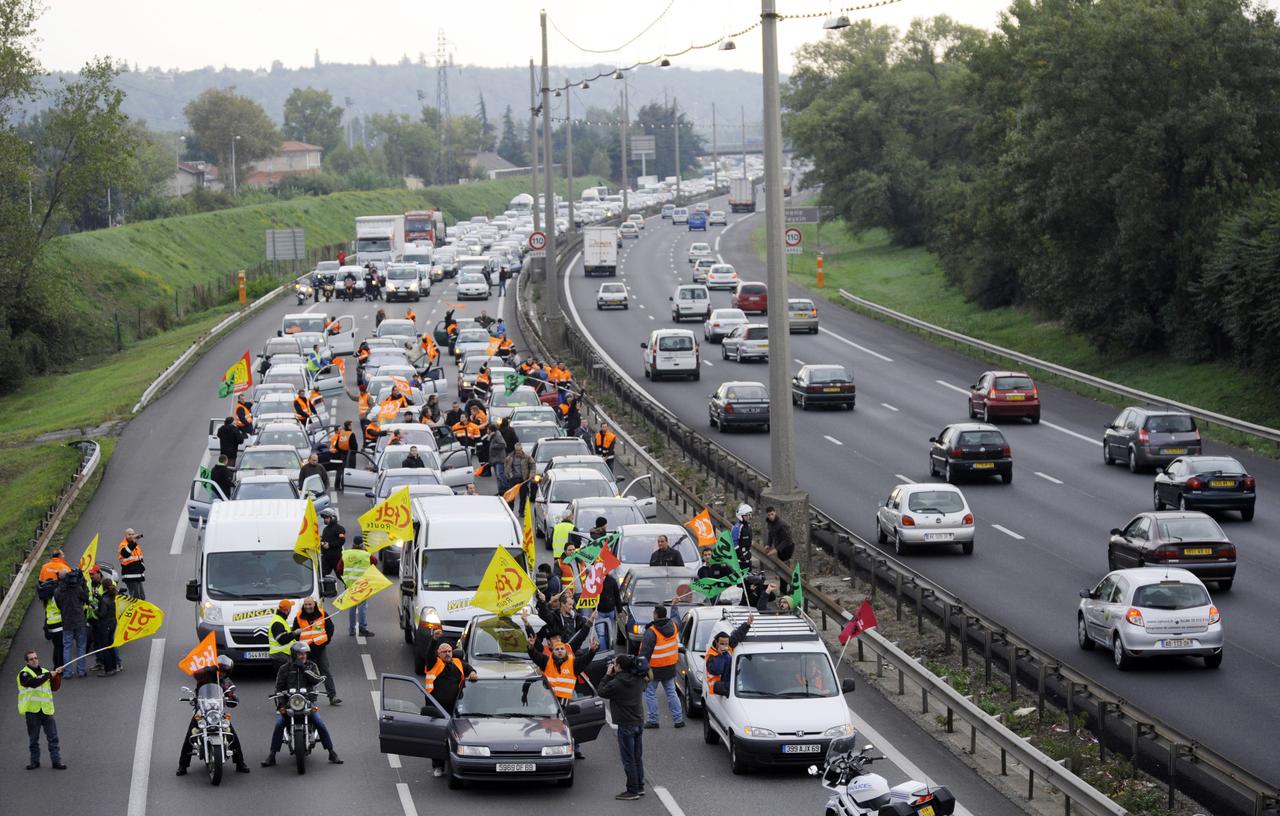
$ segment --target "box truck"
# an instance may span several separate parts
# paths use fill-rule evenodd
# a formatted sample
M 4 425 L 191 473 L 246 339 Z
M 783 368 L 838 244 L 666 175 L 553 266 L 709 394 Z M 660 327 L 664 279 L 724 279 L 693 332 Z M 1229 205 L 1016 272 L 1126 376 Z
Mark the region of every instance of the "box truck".
M 583 229 L 584 237 L 583 261 L 585 276 L 592 276 L 596 274 L 615 276 L 617 271 L 618 239 L 616 226 L 588 226 Z
M 754 182 L 751 178 L 736 177 L 730 179 L 730 188 L 728 198 L 731 211 L 736 213 L 741 212 L 754 212 L 756 207 Z
M 405 228 L 403 215 L 384 215 L 380 216 L 364 216 L 355 218 L 356 234 L 356 264 L 363 265 L 372 262 L 380 269 L 385 269 L 387 264 L 400 259 L 403 253 Z

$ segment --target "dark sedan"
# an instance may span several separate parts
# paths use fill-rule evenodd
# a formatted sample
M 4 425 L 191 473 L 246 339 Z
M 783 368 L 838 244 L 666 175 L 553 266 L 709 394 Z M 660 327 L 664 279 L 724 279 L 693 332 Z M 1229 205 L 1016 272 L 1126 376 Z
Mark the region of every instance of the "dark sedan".
M 1158 511 L 1139 514 L 1124 527 L 1111 530 L 1108 546 L 1108 562 L 1112 570 L 1134 567 L 1153 566 L 1176 567 L 1190 571 L 1203 581 L 1216 581 L 1222 591 L 1231 589 L 1236 570 L 1237 550 L 1213 518 L 1201 512 Z
M 735 381 L 723 383 L 710 397 L 708 407 L 710 426 L 719 428 L 722 433 L 730 427 L 741 426 L 761 426 L 766 433 L 769 429 L 769 396 L 767 388 L 760 382 Z
M 698 565 L 690 565 L 682 567 L 661 567 L 633 566 L 624 577 L 620 586 L 622 605 L 618 618 L 619 642 L 623 642 L 624 635 L 628 653 L 634 653 L 638 651 L 646 627 L 652 622 L 654 606 L 661 604 L 669 607 L 669 616 L 679 622 L 680 606 L 700 602 L 700 597 L 693 594 L 689 584 L 696 579 Z
M 1175 507 L 1181 510 L 1239 510 L 1244 521 L 1251 521 L 1254 517 L 1256 497 L 1256 481 L 1237 460 L 1229 457 L 1211 456 L 1189 456 L 1178 458 L 1156 474 L 1153 489 L 1153 503 L 1156 510 Z
M 810 406 L 833 405 L 850 410 L 854 409 L 856 398 L 856 388 L 852 373 L 842 365 L 823 364 L 821 365 L 803 365 L 792 379 L 792 403 L 806 411 Z
M 958 423 L 944 427 L 938 435 L 930 439 L 930 476 L 942 475 L 949 484 L 962 475 L 986 476 L 999 475 L 1005 484 L 1010 484 L 1013 479 L 1011 448 L 1001 432 L 992 425 L 979 423 Z

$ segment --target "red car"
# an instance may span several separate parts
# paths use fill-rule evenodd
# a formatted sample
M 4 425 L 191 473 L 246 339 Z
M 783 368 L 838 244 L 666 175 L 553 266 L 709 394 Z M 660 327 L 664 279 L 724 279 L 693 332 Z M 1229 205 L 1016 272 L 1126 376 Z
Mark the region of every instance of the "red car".
M 762 314 L 767 314 L 768 306 L 768 289 L 766 284 L 755 282 L 740 282 L 731 298 L 731 307 L 740 309 L 746 313 L 756 312 Z
M 1029 418 L 1033 425 L 1040 421 L 1041 407 L 1037 387 L 1029 376 L 1021 372 L 989 371 L 982 374 L 976 383 L 971 387 L 969 397 L 969 417 L 986 422 L 999 418 Z

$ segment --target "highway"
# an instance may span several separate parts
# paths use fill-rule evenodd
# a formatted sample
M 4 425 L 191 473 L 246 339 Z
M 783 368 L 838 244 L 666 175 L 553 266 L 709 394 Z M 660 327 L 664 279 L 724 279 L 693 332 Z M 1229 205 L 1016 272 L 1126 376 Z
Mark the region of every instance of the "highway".
M 1274 633 L 1280 602 L 1271 592 L 1280 577 L 1280 503 L 1276 499 L 1280 464 L 1209 440 L 1204 452 L 1233 454 L 1257 477 L 1260 491 L 1256 520 L 1245 524 L 1234 512 L 1219 519 L 1239 551 L 1240 567 L 1233 590 L 1214 594 L 1226 627 L 1225 661 L 1219 671 L 1206 670 L 1198 659 L 1147 662 L 1127 674 L 1114 669 L 1106 649 L 1084 654 L 1075 643 L 1075 613 L 1080 589 L 1093 586 L 1105 573 L 1108 532 L 1151 506 L 1152 476 L 1103 465 L 1100 443 L 1102 428 L 1119 413 L 1116 408 L 1040 383 L 1043 422 L 1000 424 L 1013 449 L 1015 481 L 1007 486 L 995 480 L 962 484 L 979 524 L 974 556 L 964 557 L 953 547 L 912 551 L 905 561 L 983 612 L 1129 700 L 1266 779 L 1280 779 L 1280 759 L 1266 736 L 1280 729 L 1280 689 Z M 857 411 L 799 411 L 795 413 L 797 478 L 815 505 L 872 541 L 876 507 L 897 483 L 928 480 L 928 439 L 949 423 L 967 420 L 966 389 L 984 369 L 1003 367 L 935 345 L 921 337 L 819 300 L 821 333 L 791 336 L 791 372 L 804 363 L 842 363 L 854 370 L 858 388 Z M 702 341 L 701 323 L 685 322 L 701 341 L 702 381 L 666 380 L 655 384 L 643 378 L 640 344 L 652 329 L 673 327 L 668 299 L 675 285 L 692 280 L 686 253 L 691 242 L 705 241 L 746 280 L 765 281 L 764 266 L 751 249 L 751 233 L 764 219 L 760 213 L 729 216 L 729 225 L 694 233 L 653 216 L 639 239 L 626 241 L 619 269 L 632 298 L 628 311 L 597 312 L 594 297 L 602 278 L 585 278 L 579 263 L 564 283 L 576 319 L 617 367 L 679 417 L 764 472 L 769 473 L 769 440 L 759 432 L 720 433 L 708 427 L 707 398 L 720 382 L 731 380 L 769 381 L 765 364 L 722 361 L 718 347 Z M 714 291 L 711 307 L 729 307 L 729 291 Z M 771 293 L 771 305 L 782 307 L 780 293 Z M 809 295 L 793 285 L 790 296 Z M 711 207 L 728 210 L 722 197 Z
M 176 663 L 195 644 L 193 605 L 184 599 L 184 584 L 192 574 L 199 538 L 187 525 L 184 505 L 191 479 L 205 452 L 206 419 L 225 415 L 230 405 L 216 397 L 217 383 L 230 362 L 275 334 L 282 314 L 300 310 L 289 297 L 264 308 L 219 340 L 172 388 L 127 425 L 97 491 L 69 539 L 68 553 L 74 559 L 96 531 L 103 535 L 99 559 L 114 562 L 115 544 L 129 525 L 146 534 L 147 597 L 167 612 L 166 625 L 156 637 L 122 649 L 125 671 L 116 677 L 68 680 L 55 696 L 66 774 L 50 771 L 47 755 L 42 768 L 28 773 L 25 728 L 13 711 L 0 718 L 0 782 L 7 814 L 61 811 L 158 816 L 212 807 L 228 813 L 324 813 L 415 814 L 457 812 L 480 816 L 527 812 L 531 796 L 548 812 L 712 816 L 752 812 L 762 806 L 794 813 L 819 813 L 826 793 L 802 772 L 732 777 L 724 748 L 704 746 L 698 725 L 677 732 L 668 725 L 644 735 L 650 794 L 636 804 L 613 800 L 625 784 L 610 731 L 586 746 L 573 789 L 517 785 L 448 790 L 444 780 L 432 778 L 427 760 L 379 754 L 375 713 L 380 673 L 412 673 L 410 654 L 396 630 L 393 591 L 373 599 L 368 620 L 374 638 L 348 638 L 341 618 L 330 657 L 343 705 L 334 709 L 321 698 L 321 711 L 346 765 L 326 765 L 322 751 L 312 755 L 307 775 L 300 779 L 288 764 L 262 769 L 274 715 L 266 698 L 275 678 L 261 669 L 236 672 L 242 704 L 232 714 L 253 773 L 244 776 L 228 772 L 220 788 L 210 788 L 197 761 L 186 778 L 173 775 L 189 707 L 176 701 L 188 680 Z M 859 728 L 897 763 L 875 766 L 894 784 L 906 778 L 904 767 L 951 786 L 970 813 L 1009 816 L 1021 812 L 874 691 L 860 690 L 849 697 Z M 19 670 L 23 648 L 37 648 L 47 666 L 51 651 L 40 630 L 40 609 L 29 608 L 3 670 L 11 679 Z M 433 296 L 414 306 L 421 328 L 430 328 L 454 300 L 451 286 L 437 285 Z M 372 330 L 376 304 L 360 302 L 349 308 L 336 302 L 326 309 L 331 315 L 355 314 L 361 336 Z M 342 519 L 351 535 L 368 500 L 357 492 L 340 499 Z M 459 308 L 459 316 L 500 308 L 496 300 Z M 353 416 L 353 404 L 340 405 L 340 419 Z M 388 316 L 401 316 L 403 305 L 387 306 Z M 480 492 L 493 492 L 492 480 L 484 479 Z M 504 305 L 513 329 L 513 302 Z

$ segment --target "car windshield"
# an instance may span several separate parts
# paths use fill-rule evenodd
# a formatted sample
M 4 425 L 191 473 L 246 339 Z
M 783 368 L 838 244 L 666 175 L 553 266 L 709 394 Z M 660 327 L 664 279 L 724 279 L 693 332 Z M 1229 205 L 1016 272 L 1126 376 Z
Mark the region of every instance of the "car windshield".
M 515 433 L 518 441 L 528 448 L 534 443 L 545 438 L 563 436 L 563 430 L 560 426 L 550 423 L 540 423 L 533 424 L 512 424 L 512 429 Z M 574 452 L 581 452 L 580 448 Z
M 469 329 L 458 332 L 457 343 L 487 343 L 490 338 L 488 331 L 484 329 Z
M 549 406 L 545 406 L 537 405 L 539 406 L 519 407 L 514 410 L 510 418 L 511 422 L 524 421 L 526 422 L 531 421 L 554 422 L 556 418 L 555 409 Z
M 300 371 L 290 371 L 286 369 L 273 368 L 268 371 L 264 378 L 265 383 L 273 384 L 280 383 L 289 385 L 295 390 L 305 387 L 306 381 L 305 375 Z
M 487 679 L 468 683 L 459 694 L 454 712 L 457 717 L 522 717 L 558 719 L 561 715 L 558 703 L 543 679 L 537 675 L 520 680 L 512 679 Z
M 383 470 L 400 467 L 409 454 L 409 450 L 405 448 L 400 450 L 392 450 L 385 452 L 379 462 L 379 469 Z M 440 462 L 435 450 L 426 450 L 419 448 L 417 452 L 427 469 L 440 469 Z
M 624 563 L 648 563 L 652 554 L 657 550 L 657 541 L 658 533 L 648 533 L 644 534 L 627 534 L 620 543 L 618 558 Z M 686 565 L 695 565 L 700 562 L 696 544 L 684 533 L 676 535 L 668 534 L 668 539 L 671 547 L 680 553 Z
M 840 382 L 846 382 L 852 379 L 847 370 L 842 367 L 826 367 L 810 369 L 809 374 L 810 382 L 815 383 Z
M 1030 390 L 1034 388 L 1034 383 L 1029 377 L 1021 376 L 1000 376 L 995 378 L 994 387 L 997 390 Z
M 767 287 L 758 284 L 754 285 L 747 284 L 742 286 L 739 291 L 739 294 L 746 295 L 763 295 L 767 293 Z
M 508 396 L 503 389 L 496 391 L 491 398 L 490 407 L 504 407 L 515 406 L 530 407 L 539 405 L 539 400 L 536 393 L 530 388 L 519 388 Z
M 1216 473 L 1242 475 L 1246 472 L 1239 462 L 1229 457 L 1207 457 L 1187 461 L 1190 472 L 1199 474 Z
M 748 327 L 745 332 L 745 339 L 752 340 L 768 340 L 768 331 L 767 327 Z
M 292 549 L 267 551 L 259 550 L 211 553 L 206 557 L 205 570 L 206 590 L 211 600 L 277 600 L 283 597 L 297 597 L 312 594 L 315 585 L 314 568 L 310 560 L 296 556 Z
M 282 329 L 285 334 L 310 333 L 319 333 L 323 331 L 326 319 L 322 316 L 311 316 L 301 315 L 294 317 L 287 317 L 283 319 Z
M 417 268 L 403 268 L 391 267 L 387 273 L 388 280 L 416 280 L 418 276 Z
M 550 461 L 554 456 L 577 454 L 591 454 L 586 444 L 583 440 L 576 438 L 554 441 L 553 442 L 540 444 L 534 457 L 535 462 L 541 463 Z
M 291 393 L 270 393 L 260 399 L 254 407 L 255 413 L 262 415 L 277 413 L 293 413 Z
M 310 448 L 306 435 L 297 428 L 284 430 L 267 430 L 262 432 L 258 439 L 259 444 L 272 445 L 288 445 L 295 448 Z
M 357 237 L 357 253 L 384 252 L 390 251 L 391 247 L 391 239 L 378 237 Z
M 622 284 L 603 284 L 600 289 L 601 293 L 612 294 L 625 294 L 625 286 Z
M 715 321 L 728 321 L 733 320 L 745 322 L 746 318 L 745 313 L 738 309 L 720 309 L 713 312 L 711 318 Z
M 961 495 L 954 491 L 932 490 L 913 492 L 908 499 L 908 510 L 922 512 L 951 513 L 964 511 L 965 505 Z
M 478 284 L 482 285 L 487 283 L 483 275 L 472 272 L 468 272 L 459 276 L 458 281 L 459 284 Z
M 642 524 L 646 521 L 639 509 L 628 503 L 598 507 L 593 507 L 588 504 L 579 508 L 575 520 L 575 527 L 579 530 L 586 531 L 594 528 L 596 518 L 602 517 L 606 518 L 605 529 L 611 531 L 627 524 Z
M 299 496 L 289 481 L 269 481 L 267 482 L 251 482 L 241 483 L 237 488 L 234 495 L 235 500 L 280 499 L 295 499 Z
M 476 591 L 493 557 L 493 547 L 478 547 L 458 549 L 426 549 L 422 551 L 421 578 L 421 589 L 434 590 Z M 508 553 L 523 570 L 525 561 L 521 549 L 509 549 Z
M 789 309 L 792 311 L 811 311 L 814 307 L 812 302 L 807 300 L 793 300 L 789 302 Z
M 583 479 L 561 480 L 557 479 L 549 491 L 548 500 L 552 502 L 567 503 L 577 498 L 586 498 L 609 497 L 616 495 L 616 490 L 612 482 L 601 479 Z
M 480 620 L 472 629 L 467 642 L 467 654 L 471 659 L 508 655 L 527 658 L 527 641 L 525 632 L 520 623 L 508 617 L 489 617 Z
M 1202 585 L 1172 582 L 1166 583 L 1162 582 L 1138 587 L 1135 591 L 1132 604 L 1135 606 L 1153 609 L 1178 610 L 1194 608 L 1208 605 L 1212 602 L 1207 592 Z
M 279 451 L 266 451 L 250 449 L 243 454 L 238 465 L 239 470 L 282 469 L 296 469 L 301 466 L 297 455 L 293 450 Z
M 999 432 L 993 431 L 968 431 L 960 433 L 958 444 L 963 447 L 1002 446 L 1006 443 L 1003 437 Z
M 647 606 L 674 602 L 688 603 L 692 592 L 689 586 L 692 577 L 684 574 L 674 576 L 660 576 L 638 577 L 632 584 L 633 593 L 631 599 L 634 604 Z
M 820 698 L 837 696 L 839 690 L 826 653 L 804 652 L 784 653 L 757 653 L 742 655 L 738 658 L 735 674 L 735 690 L 738 697 L 767 699 Z
M 1167 540 L 1186 540 L 1205 539 L 1218 540 L 1225 539 L 1225 535 L 1215 520 L 1208 517 L 1189 517 L 1187 518 L 1173 518 L 1161 519 L 1159 524 L 1162 537 Z
M 678 335 L 661 337 L 658 341 L 658 350 L 666 352 L 685 351 L 693 350 L 694 346 L 693 338 L 689 336 Z
M 270 357 L 277 354 L 294 354 L 301 355 L 301 350 L 295 338 L 275 338 L 268 341 L 264 348 L 263 357 Z
M 746 384 L 729 387 L 723 392 L 723 398 L 728 401 L 768 401 L 768 396 L 767 391 L 763 386 Z
M 377 494 L 378 500 L 390 496 L 392 492 L 404 486 L 423 485 L 435 485 L 441 483 L 437 474 L 430 470 L 420 469 L 416 474 L 400 476 L 388 476 L 382 482 Z
M 378 329 L 379 337 L 398 336 L 412 337 L 416 336 L 415 328 L 411 322 L 407 321 L 385 321 Z
M 1148 418 L 1146 422 L 1145 429 L 1151 432 L 1160 433 L 1186 433 L 1196 431 L 1195 420 L 1190 415 L 1182 414 L 1167 414 L 1165 415 L 1155 415 Z

